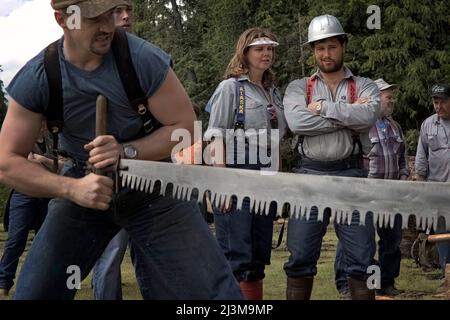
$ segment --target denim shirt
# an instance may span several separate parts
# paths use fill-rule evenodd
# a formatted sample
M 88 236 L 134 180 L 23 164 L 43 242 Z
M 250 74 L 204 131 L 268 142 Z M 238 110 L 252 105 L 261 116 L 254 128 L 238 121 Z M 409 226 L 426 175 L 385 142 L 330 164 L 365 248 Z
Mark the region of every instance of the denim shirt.
M 417 149 L 415 167 L 417 174 L 421 176 L 426 177 L 428 181 L 445 182 L 450 182 L 450 120 L 445 120 L 441 119 L 435 114 L 425 120 L 422 125 Z
M 270 89 L 270 95 L 269 100 L 264 93 L 262 88 L 250 81 L 248 75 L 242 75 L 238 78 L 231 78 L 221 82 L 210 99 L 205 109 L 210 112 L 210 116 L 208 128 L 205 134 L 205 140 L 210 140 L 211 137 L 219 133 L 226 138 L 226 129 L 233 129 L 236 121 L 237 107 L 236 86 L 237 88 L 236 80 L 242 83 L 245 89 L 245 122 L 244 124 L 245 130 L 252 129 L 266 129 L 269 134 L 271 127 L 267 109 L 268 104 L 272 104 L 275 108 L 278 121 L 278 128 L 280 131 L 280 140 L 283 136 L 287 127 L 284 115 L 284 110 L 281 97 L 278 90 L 274 85 Z

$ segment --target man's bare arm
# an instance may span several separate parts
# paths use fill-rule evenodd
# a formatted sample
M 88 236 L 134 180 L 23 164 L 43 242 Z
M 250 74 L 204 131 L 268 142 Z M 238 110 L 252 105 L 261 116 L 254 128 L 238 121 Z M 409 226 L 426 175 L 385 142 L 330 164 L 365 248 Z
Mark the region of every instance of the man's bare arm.
M 196 118 L 189 98 L 184 88 L 173 71 L 170 69 L 168 75 L 163 83 L 153 96 L 148 99 L 149 108 L 153 116 L 164 126 L 151 134 L 131 142 L 137 150 L 137 159 L 144 160 L 160 160 L 169 157 L 172 149 L 179 141 L 171 142 L 171 135 L 174 130 L 182 128 L 189 131 L 193 138 L 194 122 Z M 112 136 L 100 136 L 85 147 L 90 154 L 89 161 L 98 168 L 104 168 L 114 164 L 117 160 L 122 151 L 121 147 Z M 195 141 L 191 141 L 191 145 Z M 99 145 L 103 145 L 102 149 Z
M 28 195 L 37 197 L 60 198 L 65 198 L 85 207 L 103 210 L 107 209 L 111 200 L 113 183 L 111 179 L 93 174 L 80 179 L 76 179 L 59 176 L 50 172 L 40 165 L 26 158 L 30 152 L 39 134 L 42 115 L 29 111 L 11 98 L 6 117 L 0 132 L 0 182 Z

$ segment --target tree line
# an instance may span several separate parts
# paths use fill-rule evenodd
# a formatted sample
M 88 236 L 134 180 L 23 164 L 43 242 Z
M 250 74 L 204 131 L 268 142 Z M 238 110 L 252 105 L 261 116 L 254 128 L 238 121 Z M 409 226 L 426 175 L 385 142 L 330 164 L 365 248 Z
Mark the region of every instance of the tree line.
M 375 79 L 381 77 L 391 83 L 400 84 L 397 93 L 397 106 L 394 115 L 405 131 L 410 151 L 415 152 L 418 133 L 422 121 L 433 112 L 429 88 L 436 82 L 450 82 L 450 28 L 450 16 L 447 12 L 448 1 L 419 0 L 371 1 L 353 0 L 349 1 L 303 0 L 135 0 L 136 11 L 136 31 L 138 35 L 156 44 L 171 54 L 175 63 L 175 70 L 195 103 L 203 108 L 219 82 L 234 51 L 237 38 L 248 27 L 259 26 L 269 29 L 277 35 L 280 45 L 277 49 L 274 69 L 277 75 L 277 84 L 283 92 L 290 81 L 311 74 L 315 69 L 311 51 L 301 45 L 307 41 L 308 24 L 313 17 L 324 14 L 337 16 L 350 38 L 345 62 L 355 74 Z M 366 11 L 371 4 L 380 7 L 380 29 L 369 29 L 366 22 L 372 15 Z
M 430 95 L 430 87 L 436 82 L 450 82 L 450 28 L 450 18 L 447 1 L 421 0 L 368 0 L 333 1 L 323 0 L 135 0 L 135 32 L 140 36 L 161 47 L 171 55 L 175 63 L 174 68 L 193 101 L 203 108 L 219 82 L 234 51 L 237 38 L 245 29 L 255 26 L 267 28 L 277 35 L 280 45 L 277 49 L 274 69 L 277 75 L 277 84 L 283 92 L 290 81 L 311 74 L 315 68 L 310 50 L 301 44 L 307 41 L 308 24 L 314 16 L 329 14 L 339 17 L 344 29 L 350 36 L 345 62 L 355 74 L 375 79 L 381 77 L 389 82 L 398 84 L 396 109 L 394 116 L 400 123 L 405 131 L 409 148 L 414 153 L 421 122 L 433 112 Z M 373 4 L 380 8 L 380 29 L 369 29 L 366 24 L 371 15 L 366 9 Z M 3 83 L 0 81 L 0 103 L 4 103 Z M 5 107 L 0 108 L 0 122 L 4 117 Z

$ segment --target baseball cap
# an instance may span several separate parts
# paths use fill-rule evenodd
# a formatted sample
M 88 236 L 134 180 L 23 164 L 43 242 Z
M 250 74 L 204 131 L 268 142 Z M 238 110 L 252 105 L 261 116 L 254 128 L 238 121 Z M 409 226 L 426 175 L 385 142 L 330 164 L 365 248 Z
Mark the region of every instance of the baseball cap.
M 72 5 L 77 5 L 80 9 L 82 16 L 86 18 L 93 18 L 97 17 L 110 10 L 117 6 L 124 5 L 128 5 L 130 0 L 123 0 L 52 0 L 51 3 L 52 8 L 56 10 L 64 9 Z
M 396 87 L 399 85 L 395 84 L 391 84 L 387 83 L 384 79 L 380 78 L 374 81 L 378 87 L 380 91 L 382 91 L 388 89 L 392 87 Z
M 441 98 L 446 99 L 450 97 L 450 86 L 445 84 L 435 84 L 432 88 L 432 97 L 437 97 Z

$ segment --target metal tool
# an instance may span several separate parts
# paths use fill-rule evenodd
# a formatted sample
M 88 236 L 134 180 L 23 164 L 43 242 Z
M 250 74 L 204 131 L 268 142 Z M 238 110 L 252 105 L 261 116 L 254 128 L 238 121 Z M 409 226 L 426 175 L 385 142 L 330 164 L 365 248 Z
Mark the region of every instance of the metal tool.
M 409 182 L 389 180 L 310 175 L 287 173 L 277 173 L 273 175 L 262 175 L 259 171 L 199 166 L 178 165 L 161 162 L 130 160 L 120 160 L 118 174 L 121 178 L 123 187 L 146 192 L 152 192 L 158 180 L 161 184 L 161 193 L 165 194 L 167 185 L 173 184 L 173 197 L 180 199 L 190 199 L 193 189 L 197 188 L 200 202 L 205 191 L 210 190 L 212 203 L 217 206 L 223 205 L 233 195 L 237 197 L 239 209 L 244 198 L 248 197 L 251 201 L 251 206 L 258 214 L 264 214 L 273 200 L 278 204 L 278 215 L 281 215 L 283 205 L 290 204 L 290 217 L 306 216 L 309 220 L 311 206 L 317 206 L 319 210 L 318 220 L 323 220 L 323 210 L 328 207 L 332 210 L 331 219 L 341 223 L 351 223 L 351 214 L 357 209 L 360 213 L 360 224 L 365 224 L 367 212 L 373 212 L 375 224 L 393 227 L 395 214 L 401 214 L 403 219 L 403 228 L 407 227 L 409 215 L 415 215 L 418 229 L 432 227 L 436 230 L 439 217 L 444 217 L 448 229 L 450 225 L 450 184 L 433 182 Z

